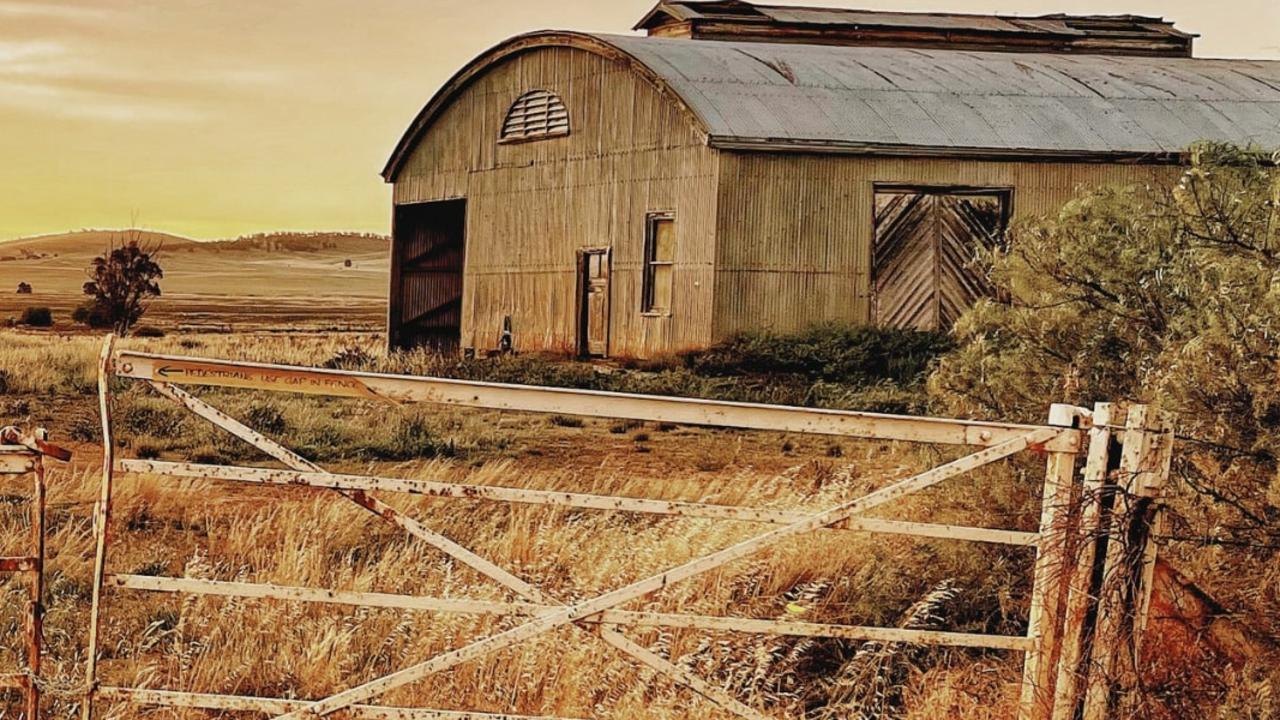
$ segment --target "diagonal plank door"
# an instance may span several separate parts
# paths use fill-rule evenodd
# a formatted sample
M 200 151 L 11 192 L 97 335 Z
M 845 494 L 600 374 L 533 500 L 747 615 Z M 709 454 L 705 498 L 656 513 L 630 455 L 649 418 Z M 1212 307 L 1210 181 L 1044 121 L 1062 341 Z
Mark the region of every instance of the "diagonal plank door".
M 1007 225 L 1008 193 L 1003 191 L 939 192 L 923 189 L 905 190 L 880 190 L 875 193 L 875 237 L 872 252 L 874 322 L 882 326 L 928 330 L 945 330 L 951 327 L 961 314 L 978 299 L 993 293 L 981 267 L 974 263 L 980 252 L 997 246 Z

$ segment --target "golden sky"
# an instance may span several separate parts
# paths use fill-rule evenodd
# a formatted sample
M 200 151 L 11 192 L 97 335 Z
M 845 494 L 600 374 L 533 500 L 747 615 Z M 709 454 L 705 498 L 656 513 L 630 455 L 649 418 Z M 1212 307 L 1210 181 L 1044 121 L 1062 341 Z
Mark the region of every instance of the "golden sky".
M 655 0 L 0 0 L 0 239 L 86 227 L 143 226 L 206 239 L 274 229 L 347 229 L 385 232 L 389 224 L 389 192 L 377 174 L 402 131 L 435 89 L 466 61 L 507 36 L 543 28 L 625 32 Z M 1176 19 L 1181 29 L 1202 34 L 1196 49 L 1199 56 L 1280 58 L 1280 1 L 1266 0 L 807 0 L 798 4 L 921 10 L 1039 14 L 1051 12 L 1152 14 Z

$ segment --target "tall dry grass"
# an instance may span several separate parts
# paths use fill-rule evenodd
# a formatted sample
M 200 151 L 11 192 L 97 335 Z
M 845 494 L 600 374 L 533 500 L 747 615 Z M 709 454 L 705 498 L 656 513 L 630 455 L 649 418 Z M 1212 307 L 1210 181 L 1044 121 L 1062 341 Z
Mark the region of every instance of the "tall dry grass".
M 501 588 L 330 493 L 310 490 L 263 491 L 135 476 L 120 484 L 115 525 L 119 534 L 111 568 L 124 572 L 478 599 L 507 599 Z M 103 673 L 113 683 L 257 695 L 319 697 L 514 625 L 514 619 L 327 607 L 283 602 L 161 596 L 123 591 L 110 593 Z M 928 577 L 949 576 L 965 601 L 936 619 L 938 627 L 1014 633 L 1022 603 L 1014 601 L 1007 617 L 986 618 L 972 609 L 999 603 L 999 594 L 1017 592 L 1013 566 L 993 588 L 984 578 L 1003 563 L 1021 564 L 1005 550 L 971 554 L 942 543 L 825 531 L 675 587 L 631 606 L 640 609 L 764 618 L 795 617 L 789 606 L 811 621 L 895 625 L 910 619 Z M 480 501 L 395 500 L 398 507 L 566 601 L 584 599 L 743 539 L 761 529 L 743 524 L 504 506 Z M 564 629 L 537 641 L 467 665 L 386 697 L 393 704 L 581 717 L 686 718 L 721 716 L 704 702 L 637 668 L 584 630 Z M 847 684 L 823 682 L 825 674 L 838 678 L 862 651 L 859 643 L 771 638 L 686 631 L 632 632 L 634 638 L 780 717 L 798 717 L 838 700 L 840 713 L 813 717 L 852 717 L 859 704 L 883 709 L 881 698 L 846 698 Z M 627 478 L 600 478 L 589 488 L 624 494 L 787 507 L 825 507 L 882 483 L 843 467 L 815 491 L 810 469 L 783 476 L 739 475 L 731 488 Z M 913 672 L 942 674 L 980 660 L 1002 674 L 990 700 L 1004 702 L 1018 663 L 989 653 L 925 650 L 897 660 L 886 678 L 902 696 Z M 524 473 L 506 461 L 471 473 L 474 482 L 543 488 L 582 489 L 581 478 L 560 472 Z M 397 468 L 408 477 L 454 475 L 452 460 Z M 895 464 L 882 468 L 891 478 L 910 471 Z M 84 475 L 83 495 L 91 494 L 92 478 Z M 930 572 L 916 563 L 927 556 Z
M 544 489 L 795 509 L 826 508 L 946 459 L 947 453 L 902 445 L 650 426 L 613 433 L 609 422 L 563 423 L 546 417 L 201 391 L 202 395 L 336 469 Z M 262 488 L 129 475 L 117 487 L 109 571 L 476 599 L 514 599 L 501 588 L 327 490 Z M 109 684 L 315 699 L 519 623 L 515 618 L 435 614 L 283 602 L 109 591 L 103 631 L 102 679 Z M 1009 634 L 1023 632 L 1030 553 L 1025 550 L 824 530 L 628 605 L 632 609 L 851 624 L 912 625 Z M 856 642 L 665 630 L 626 632 L 639 642 L 778 718 L 892 717 L 984 718 L 1009 716 L 1022 658 L 1015 654 L 945 649 L 884 648 Z M 444 499 L 390 497 L 398 508 L 567 602 L 588 598 L 764 531 L 757 525 Z M 386 696 L 387 704 L 579 717 L 693 719 L 725 716 L 705 701 L 619 655 L 587 630 L 566 627 L 539 639 L 473 662 Z M 51 472 L 48 672 L 52 683 L 73 688 L 82 671 L 92 538 L 89 513 L 98 482 L 87 442 L 79 465 Z M 1010 462 L 894 505 L 886 517 L 1028 528 L 1034 526 L 1036 467 Z M 116 421 L 124 456 L 151 455 L 268 465 L 261 457 L 229 442 L 137 388 L 122 387 Z M 91 379 L 97 343 L 81 337 L 44 345 L 22 341 L 0 347 L 0 368 L 41 361 L 58 369 L 29 376 L 9 398 L 87 391 L 64 377 Z M 310 364 L 337 353 L 352 340 L 214 337 L 128 340 L 145 349 Z M 15 629 L 22 591 L 11 582 L 0 590 L 0 632 Z M 8 538 L 22 529 L 19 503 L 0 503 L 0 533 Z M 49 717 L 72 717 L 74 703 L 52 697 Z M 142 709 L 109 707 L 110 717 L 150 717 Z M 870 676 L 879 690 L 869 695 L 850 691 Z M 201 717 L 201 713 L 163 713 L 158 716 Z

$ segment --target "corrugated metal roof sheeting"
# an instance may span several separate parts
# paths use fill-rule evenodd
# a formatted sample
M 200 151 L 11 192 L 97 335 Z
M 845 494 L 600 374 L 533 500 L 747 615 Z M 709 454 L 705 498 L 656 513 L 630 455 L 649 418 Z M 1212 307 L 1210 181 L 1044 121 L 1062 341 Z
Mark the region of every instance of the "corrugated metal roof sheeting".
M 866 26 L 914 27 L 944 29 L 982 30 L 996 32 L 1024 33 L 1029 31 L 1004 18 L 993 16 L 934 14 L 918 13 L 902 13 L 776 6 L 757 6 L 758 10 L 777 22 L 816 24 L 854 24 Z
M 1280 62 L 1262 61 L 1035 54 L 708 41 L 603 35 L 597 36 L 643 62 L 685 100 L 715 139 L 801 141 L 807 144 L 913 146 L 980 150 L 1142 154 L 1179 152 L 1198 140 L 1219 140 L 1280 149 Z

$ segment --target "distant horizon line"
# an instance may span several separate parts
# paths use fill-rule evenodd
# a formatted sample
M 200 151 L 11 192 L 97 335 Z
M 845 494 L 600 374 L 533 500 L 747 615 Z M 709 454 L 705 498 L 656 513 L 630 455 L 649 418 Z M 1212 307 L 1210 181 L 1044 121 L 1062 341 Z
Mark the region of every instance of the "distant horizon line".
M 268 235 L 341 235 L 373 237 L 390 239 L 390 234 L 372 231 L 347 229 L 308 230 L 288 229 L 276 229 L 242 233 L 232 236 L 208 237 L 197 237 L 172 231 L 149 227 L 105 227 L 103 228 L 82 228 L 38 233 L 29 235 L 19 235 L 0 239 L 0 245 L 9 243 L 35 240 L 79 234 L 100 233 L 113 233 L 126 234 L 132 232 L 165 235 L 178 239 L 201 243 L 231 242 L 240 239 Z

